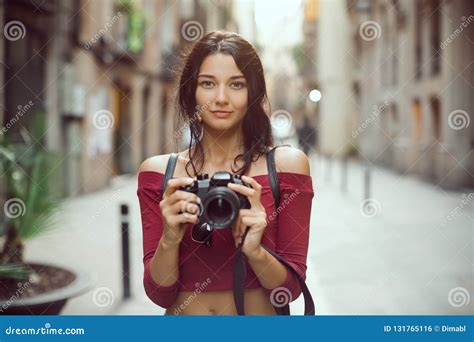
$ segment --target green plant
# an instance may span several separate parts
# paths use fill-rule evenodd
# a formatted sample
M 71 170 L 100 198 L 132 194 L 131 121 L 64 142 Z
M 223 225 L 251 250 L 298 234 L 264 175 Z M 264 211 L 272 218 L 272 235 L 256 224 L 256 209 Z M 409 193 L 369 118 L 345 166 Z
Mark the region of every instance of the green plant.
M 28 279 L 30 276 L 32 272 L 31 271 L 28 267 L 23 264 L 17 263 L 12 263 L 10 264 L 6 264 L 0 265 L 0 278 L 5 278 L 24 279 Z
M 132 9 L 129 13 L 128 20 L 128 47 L 131 52 L 135 53 L 139 53 L 143 50 L 144 42 L 144 35 L 146 22 L 144 14 L 142 10 L 135 8 L 137 7 L 132 7 Z
M 128 13 L 127 20 L 127 47 L 129 51 L 136 54 L 141 53 L 144 47 L 145 37 L 144 38 L 147 25 L 147 19 L 144 12 L 142 8 L 136 4 L 133 0 L 116 0 L 117 7 L 121 10 Z
M 23 255 L 23 249 L 26 241 L 40 235 L 54 227 L 54 215 L 59 207 L 59 199 L 53 185 L 53 180 L 57 180 L 58 156 L 54 153 L 45 149 L 41 142 L 46 130 L 46 118 L 44 113 L 36 113 L 31 132 L 22 127 L 20 131 L 21 143 L 13 143 L 8 135 L 4 135 L 0 143 L 0 176 L 6 186 L 5 219 L 1 224 L 5 240 L 0 255 L 0 276 L 18 277 L 27 274 L 19 267 L 24 264 Z

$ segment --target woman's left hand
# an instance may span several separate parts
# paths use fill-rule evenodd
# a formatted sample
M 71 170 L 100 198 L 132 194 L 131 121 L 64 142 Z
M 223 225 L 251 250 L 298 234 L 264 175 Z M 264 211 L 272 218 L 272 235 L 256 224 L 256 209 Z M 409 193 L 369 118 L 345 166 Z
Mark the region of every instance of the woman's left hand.
M 232 183 L 228 183 L 228 187 L 236 192 L 241 194 L 247 197 L 250 203 L 251 209 L 240 209 L 239 215 L 233 228 L 232 226 L 234 240 L 236 247 L 240 243 L 245 232 L 248 226 L 249 230 L 242 247 L 242 252 L 249 257 L 258 254 L 261 248 L 261 240 L 267 224 L 266 211 L 260 200 L 262 186 L 254 179 L 243 175 L 241 179 L 252 187 L 250 188 L 246 186 Z

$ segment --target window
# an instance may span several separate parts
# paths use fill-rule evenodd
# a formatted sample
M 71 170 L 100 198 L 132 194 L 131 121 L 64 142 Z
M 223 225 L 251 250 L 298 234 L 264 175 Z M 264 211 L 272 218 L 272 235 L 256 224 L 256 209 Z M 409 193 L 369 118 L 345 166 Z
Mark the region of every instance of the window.
M 420 141 L 422 130 L 422 119 L 421 104 L 419 99 L 415 99 L 413 102 L 412 107 L 412 135 L 414 143 L 418 143 Z
M 440 8 L 440 0 L 433 0 L 430 17 L 430 54 L 434 54 L 432 59 L 431 68 L 431 72 L 432 76 L 439 75 L 441 68 L 441 60 L 440 49 L 439 44 L 441 40 L 441 29 L 440 27 L 441 23 L 439 6 Z
M 434 140 L 439 142 L 440 140 L 441 142 L 441 130 L 440 119 L 441 113 L 440 115 L 441 107 L 440 102 L 438 97 L 432 97 L 430 101 L 432 117 L 432 135 Z
M 414 50 L 415 56 L 415 77 L 418 81 L 422 76 L 422 69 L 421 71 L 422 63 L 422 6 L 422 0 L 416 0 L 415 3 L 415 38 L 414 36 L 415 46 Z

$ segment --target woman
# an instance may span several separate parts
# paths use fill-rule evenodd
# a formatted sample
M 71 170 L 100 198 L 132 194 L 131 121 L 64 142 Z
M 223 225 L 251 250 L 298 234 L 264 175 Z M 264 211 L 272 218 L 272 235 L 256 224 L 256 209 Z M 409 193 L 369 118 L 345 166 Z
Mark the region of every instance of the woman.
M 281 290 L 286 294 L 288 302 L 296 299 L 302 293 L 297 280 L 289 269 L 261 246 L 270 247 L 288 262 L 301 275 L 305 278 L 311 207 L 313 192 L 308 159 L 304 153 L 295 148 L 283 147 L 276 149 L 275 158 L 281 197 L 280 204 L 286 203 L 275 220 L 276 209 L 269 183 L 265 153 L 273 144 L 269 119 L 264 109 L 266 102 L 266 88 L 261 62 L 252 45 L 236 33 L 218 31 L 208 33 L 197 42 L 186 59 L 180 77 L 178 96 L 180 118 L 189 122 L 191 137 L 188 149 L 179 153 L 175 170 L 163 193 L 161 185 L 170 155 L 155 156 L 143 162 L 138 173 L 138 195 L 140 203 L 143 229 L 144 259 L 144 285 L 146 293 L 153 302 L 167 309 L 166 314 L 199 315 L 236 315 L 232 287 L 232 266 L 236 256 L 236 247 L 248 229 L 242 250 L 247 259 L 247 276 L 245 282 L 245 314 L 275 315 L 275 290 Z M 210 177 L 219 170 L 242 175 L 242 180 L 252 187 L 229 184 L 230 189 L 248 198 L 251 209 L 241 209 L 234 227 L 212 231 L 212 245 L 193 241 L 192 228 L 198 221 L 199 200 L 196 195 L 180 190 L 180 186 L 189 185 L 198 174 L 207 173 Z

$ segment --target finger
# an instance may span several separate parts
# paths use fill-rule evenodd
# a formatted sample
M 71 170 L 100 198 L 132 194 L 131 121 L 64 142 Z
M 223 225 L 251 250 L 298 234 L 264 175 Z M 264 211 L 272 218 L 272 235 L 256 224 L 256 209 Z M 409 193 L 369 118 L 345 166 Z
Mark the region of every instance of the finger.
M 260 217 L 256 217 L 246 216 L 242 218 L 243 225 L 244 224 L 248 226 L 261 225 L 262 227 L 266 227 L 266 222 Z
M 182 178 L 172 178 L 168 180 L 165 192 L 163 196 L 169 196 L 175 192 L 179 187 L 192 184 L 194 180 L 194 179 L 186 177 Z
M 199 218 L 196 214 L 184 213 L 180 214 L 180 215 L 182 218 L 182 223 L 191 223 L 196 224 L 199 222 Z
M 259 206 L 260 202 L 260 193 L 253 189 L 245 186 L 231 183 L 228 183 L 228 187 L 232 190 L 243 195 L 247 197 L 252 208 L 253 207 Z
M 168 199 L 170 204 L 174 204 L 176 202 L 180 200 L 185 200 L 191 202 L 200 203 L 201 201 L 197 195 L 193 193 L 181 190 L 176 190 Z
M 260 203 L 260 199 L 262 186 L 255 180 L 253 178 L 245 176 L 241 176 L 243 181 L 251 186 L 251 188 L 240 184 L 228 183 L 228 187 L 237 192 L 247 197 L 252 207 L 258 207 Z
M 170 219 L 177 223 L 181 224 L 186 223 L 190 223 L 197 224 L 199 221 L 198 215 L 186 213 L 184 213 L 177 215 L 172 215 L 174 216 Z
M 244 235 L 247 228 L 247 226 L 244 222 L 243 219 L 242 219 L 239 226 L 239 235 L 240 237 L 239 244 L 242 239 L 243 239 L 243 235 Z
M 232 227 L 232 234 L 234 238 L 234 239 L 238 237 L 239 233 L 239 226 L 241 219 L 241 215 L 239 214 L 236 220 L 234 225 Z
M 244 186 L 244 185 L 232 183 L 228 183 L 228 187 L 229 187 L 233 190 L 243 195 L 248 196 L 253 196 L 258 193 L 257 192 L 255 189 Z
M 234 239 L 235 241 L 235 246 L 238 247 L 242 240 L 242 236 L 241 231 L 242 221 L 239 221 L 239 222 L 236 228 L 236 231 Z
M 246 176 L 242 176 L 242 180 L 246 183 L 248 184 L 254 189 L 258 192 L 260 193 L 262 189 L 261 183 L 260 185 L 254 178 Z
M 246 215 L 241 215 L 241 219 L 239 223 L 238 230 L 238 242 L 241 243 L 245 234 L 245 233 L 249 227 L 248 223 L 248 219 Z
M 243 216 L 258 216 L 262 215 L 262 212 L 258 210 L 252 209 L 240 209 L 239 212 L 240 215 Z
M 183 212 L 187 212 L 193 214 L 199 215 L 200 213 L 200 207 L 198 203 L 196 202 L 189 201 L 185 200 L 180 200 L 176 202 L 171 206 L 170 210 L 173 214 L 177 214 Z
M 235 245 L 235 247 L 238 247 L 238 244 L 241 242 L 242 238 L 242 232 L 241 234 L 242 228 L 241 230 L 242 224 L 242 218 L 240 215 L 239 218 L 236 223 L 234 227 L 233 234 Z

